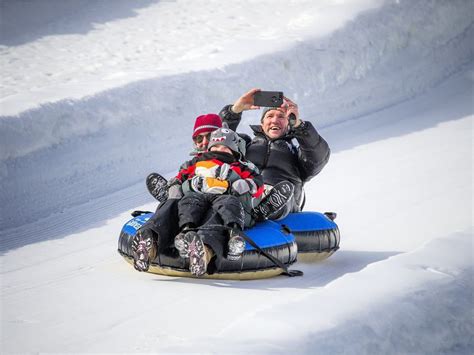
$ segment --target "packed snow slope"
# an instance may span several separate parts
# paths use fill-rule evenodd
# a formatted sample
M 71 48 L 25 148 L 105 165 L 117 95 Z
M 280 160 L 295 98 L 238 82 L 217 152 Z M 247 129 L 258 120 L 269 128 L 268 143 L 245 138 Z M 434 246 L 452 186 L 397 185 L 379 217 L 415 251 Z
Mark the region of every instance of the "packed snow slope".
M 0 133 L 1 353 L 88 353 L 122 352 L 172 353 L 431 354 L 471 354 L 474 346 L 472 169 L 474 53 L 472 1 L 259 1 L 243 0 L 234 2 L 208 1 L 116 1 L 113 9 L 103 1 L 46 1 L 38 2 L 1 1 L 0 62 L 2 68 Z M 153 209 L 157 207 L 145 190 L 143 179 L 152 169 L 171 175 L 188 154 L 193 121 L 197 114 L 216 111 L 252 87 L 282 91 L 299 104 L 303 119 L 312 121 L 333 148 L 330 162 L 320 175 L 306 185 L 307 210 L 336 210 L 342 237 L 341 250 L 321 264 L 294 264 L 305 276 L 241 282 L 174 278 L 136 272 L 116 252 L 119 231 L 133 209 Z M 245 114 L 242 129 L 258 120 L 258 112 Z

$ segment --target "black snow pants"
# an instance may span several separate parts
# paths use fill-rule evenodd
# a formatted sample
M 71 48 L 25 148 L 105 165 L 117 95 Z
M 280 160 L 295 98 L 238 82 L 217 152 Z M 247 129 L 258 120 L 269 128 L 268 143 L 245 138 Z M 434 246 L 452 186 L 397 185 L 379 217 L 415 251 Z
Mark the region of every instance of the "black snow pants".
M 190 192 L 179 201 L 178 206 L 179 224 L 180 228 L 187 224 L 191 223 L 198 227 L 198 233 L 205 244 L 212 248 L 218 259 L 224 256 L 229 234 L 228 229 L 218 227 L 222 226 L 229 227 L 235 224 L 242 229 L 244 228 L 244 210 L 238 198 L 232 195 L 219 195 Z
M 179 233 L 178 216 L 178 207 L 179 199 L 168 199 L 158 206 L 154 214 L 140 229 L 151 229 L 154 233 L 155 238 L 158 245 L 158 253 L 172 254 L 175 253 L 174 244 L 174 238 Z

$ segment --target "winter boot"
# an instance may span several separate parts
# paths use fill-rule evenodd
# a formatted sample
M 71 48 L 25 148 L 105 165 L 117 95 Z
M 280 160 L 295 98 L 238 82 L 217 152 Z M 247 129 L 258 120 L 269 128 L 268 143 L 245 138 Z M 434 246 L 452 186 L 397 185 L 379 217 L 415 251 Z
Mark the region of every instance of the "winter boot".
M 168 189 L 167 180 L 158 173 L 152 173 L 147 176 L 146 181 L 146 185 L 150 193 L 155 199 L 161 203 L 167 200 L 168 196 Z
M 270 219 L 274 216 L 290 201 L 293 196 L 294 192 L 294 185 L 287 181 L 282 181 L 273 186 L 273 187 L 269 192 L 253 210 L 252 215 L 256 221 L 261 221 L 265 220 Z
M 208 251 L 200 236 L 194 231 L 190 231 L 185 234 L 184 238 L 187 248 L 189 259 L 189 269 L 192 275 L 199 277 L 205 274 L 207 270 L 207 266 L 210 260 L 210 256 Z
M 246 244 L 244 239 L 241 235 L 241 231 L 235 228 L 230 231 L 230 234 L 228 244 L 228 248 L 227 259 L 231 261 L 236 261 L 240 259 L 245 249 Z
M 143 230 L 138 230 L 132 240 L 132 252 L 134 260 L 134 268 L 140 272 L 144 271 L 148 271 L 151 259 L 155 257 L 157 251 L 157 247 L 156 243 L 153 239 L 153 232 L 149 229 L 145 229 Z
M 181 258 L 188 258 L 189 256 L 189 245 L 188 241 L 185 237 L 186 233 L 187 233 L 191 230 L 194 229 L 192 225 L 188 224 L 183 227 L 180 233 L 176 236 L 174 240 L 174 244 L 175 248 L 179 251 L 179 254 Z

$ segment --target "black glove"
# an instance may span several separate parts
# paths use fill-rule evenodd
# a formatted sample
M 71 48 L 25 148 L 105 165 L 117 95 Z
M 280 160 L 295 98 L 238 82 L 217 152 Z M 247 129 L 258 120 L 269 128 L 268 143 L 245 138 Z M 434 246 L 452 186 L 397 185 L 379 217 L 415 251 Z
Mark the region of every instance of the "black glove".
M 297 121 L 296 115 L 293 113 L 291 113 L 288 118 L 289 120 L 290 131 L 291 130 L 292 130 Z

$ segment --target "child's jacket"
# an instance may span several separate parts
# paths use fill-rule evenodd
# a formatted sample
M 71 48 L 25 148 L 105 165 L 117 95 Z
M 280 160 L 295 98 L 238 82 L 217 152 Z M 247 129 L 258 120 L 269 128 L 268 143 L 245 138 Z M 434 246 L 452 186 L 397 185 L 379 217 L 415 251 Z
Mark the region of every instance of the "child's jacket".
M 233 155 L 220 152 L 207 152 L 197 156 L 191 160 L 182 165 L 178 174 L 170 183 L 169 185 L 180 184 L 184 194 L 191 192 L 189 191 L 216 194 L 230 194 L 241 195 L 238 191 L 233 191 L 232 184 L 238 180 L 243 179 L 249 186 L 248 194 L 255 198 L 259 198 L 262 194 L 264 189 L 263 184 L 263 179 L 255 165 L 251 162 L 247 162 L 236 159 Z

